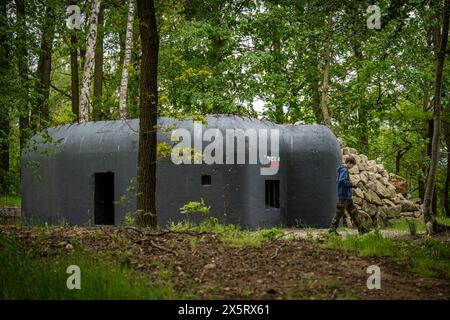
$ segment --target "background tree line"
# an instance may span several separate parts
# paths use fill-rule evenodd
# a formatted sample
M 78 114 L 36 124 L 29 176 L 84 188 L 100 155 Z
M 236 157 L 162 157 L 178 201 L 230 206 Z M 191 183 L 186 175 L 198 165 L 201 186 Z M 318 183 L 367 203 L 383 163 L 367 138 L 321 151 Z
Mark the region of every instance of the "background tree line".
M 350 146 L 385 164 L 386 169 L 406 177 L 413 195 L 425 199 L 433 151 L 433 133 L 438 133 L 435 143 L 436 182 L 432 187 L 432 211 L 450 216 L 449 200 L 450 176 L 450 106 L 449 99 L 450 77 L 445 22 L 448 17 L 449 1 L 417 0 L 344 1 L 304 0 L 157 0 L 153 1 L 95 0 L 0 0 L 0 177 L 2 194 L 20 193 L 19 154 L 31 135 L 47 127 L 78 121 L 91 121 L 141 117 L 140 151 L 155 146 L 154 124 L 158 115 L 214 114 L 222 113 L 264 117 L 278 123 L 323 123 Z M 81 8 L 81 29 L 68 29 L 66 8 L 73 3 Z M 154 177 L 156 151 L 138 165 L 145 182 Z M 381 8 L 381 29 L 369 29 L 367 7 L 375 3 Z M 155 212 L 150 202 L 138 196 L 139 207 L 144 211 Z M 441 87 L 438 102 L 436 98 L 437 85 Z M 145 187 L 149 193 L 154 188 L 154 183 Z M 440 59 L 442 77 L 438 85 Z M 442 111 L 436 123 L 436 109 Z M 437 122 L 441 130 L 435 131 Z

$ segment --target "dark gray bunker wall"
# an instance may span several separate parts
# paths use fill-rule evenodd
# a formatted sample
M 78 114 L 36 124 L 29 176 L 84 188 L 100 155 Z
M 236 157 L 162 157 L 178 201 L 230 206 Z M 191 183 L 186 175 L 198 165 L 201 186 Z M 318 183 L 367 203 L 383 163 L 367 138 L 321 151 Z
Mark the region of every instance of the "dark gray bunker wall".
M 175 165 L 170 158 L 160 159 L 157 164 L 157 200 L 158 222 L 161 227 L 173 222 L 188 220 L 199 222 L 202 218 L 194 215 L 189 217 L 180 213 L 180 208 L 190 201 L 199 201 L 203 198 L 206 205 L 211 207 L 208 216 L 218 217 L 222 222 L 237 224 L 249 229 L 278 226 L 299 226 L 328 227 L 335 211 L 336 195 L 336 170 L 341 160 L 338 142 L 332 132 L 324 126 L 292 125 L 276 125 L 268 121 L 234 116 L 208 116 L 202 128 L 203 134 L 209 128 L 219 129 L 223 138 L 223 158 L 225 163 L 226 151 L 225 142 L 227 129 L 253 130 L 266 129 L 279 129 L 280 134 L 279 151 L 280 159 L 278 172 L 274 175 L 261 175 L 262 164 L 249 164 L 249 138 L 245 137 L 246 155 L 245 164 L 185 164 Z M 121 224 L 128 212 L 136 211 L 135 191 L 139 120 L 118 121 L 103 121 L 67 125 L 47 130 L 53 141 L 46 142 L 38 135 L 32 139 L 30 151 L 22 154 L 22 212 L 25 218 L 32 221 L 81 225 Z M 194 147 L 194 125 L 191 119 L 179 121 L 168 118 L 159 118 L 158 142 L 170 142 L 171 128 L 184 128 L 191 134 L 191 146 Z M 212 142 L 202 141 L 203 150 Z M 273 155 L 268 139 L 268 155 Z M 237 140 L 233 149 L 237 151 Z

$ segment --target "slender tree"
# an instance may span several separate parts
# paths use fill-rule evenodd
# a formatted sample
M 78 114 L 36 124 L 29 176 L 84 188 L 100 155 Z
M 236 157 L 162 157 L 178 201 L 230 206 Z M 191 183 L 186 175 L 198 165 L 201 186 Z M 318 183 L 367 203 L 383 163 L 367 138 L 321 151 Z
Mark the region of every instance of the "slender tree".
M 92 76 L 94 68 L 94 63 L 95 47 L 97 34 L 98 18 L 98 14 L 100 9 L 101 1 L 99 0 L 91 0 L 91 12 L 89 20 L 89 30 L 87 40 L 87 44 L 84 62 L 84 69 L 81 87 L 79 107 L 79 121 L 84 122 L 89 120 L 90 89 L 91 81 Z
M 442 31 L 436 64 L 435 81 L 434 107 L 433 114 L 433 134 L 432 143 L 431 160 L 425 192 L 424 199 L 423 212 L 427 230 L 427 233 L 431 234 L 435 231 L 437 231 L 436 214 L 432 209 L 432 200 L 435 190 L 438 162 L 439 156 L 441 112 L 441 97 L 443 73 L 445 59 L 447 47 L 449 27 L 450 9 L 450 0 L 445 0 L 444 5 L 442 21 Z
M 327 33 L 328 35 L 325 46 L 324 67 L 323 78 L 322 93 L 321 106 L 324 122 L 326 126 L 331 127 L 331 118 L 328 106 L 328 102 L 329 80 L 329 74 L 332 56 L 331 51 L 331 42 L 330 35 L 332 32 L 332 24 L 333 22 L 331 13 L 328 17 L 327 27 Z
M 450 182 L 450 124 L 447 119 L 446 121 L 443 121 L 443 125 L 445 141 L 446 145 L 447 157 L 446 172 L 446 176 L 443 199 L 444 197 L 444 207 L 445 213 L 447 217 L 450 217 L 450 204 L 449 200 Z M 447 110 L 447 114 L 448 116 L 448 112 Z
M 79 79 L 78 56 L 78 39 L 76 30 L 72 30 L 70 41 L 71 48 L 70 53 L 71 77 L 71 109 L 76 118 L 75 119 L 77 122 L 79 119 Z
M 104 4 L 102 4 L 99 11 L 98 18 L 97 34 L 96 43 L 95 55 L 94 72 L 94 90 L 93 94 L 94 96 L 92 117 L 94 121 L 101 120 L 102 116 L 102 105 L 103 85 L 103 81 L 104 73 L 103 75 L 104 57 L 104 25 L 104 12 L 105 8 Z
M 137 223 L 144 226 L 157 227 L 156 203 L 155 199 L 156 187 L 156 130 L 158 111 L 157 68 L 158 64 L 159 38 L 157 28 L 155 9 L 153 0 L 137 0 L 142 53 L 141 64 L 140 91 L 140 114 L 138 158 L 138 166 Z
M 16 52 L 18 68 L 21 85 L 20 91 L 21 95 L 20 99 L 21 103 L 19 110 L 20 145 L 22 147 L 24 146 L 30 133 L 30 118 L 29 85 L 29 63 L 28 50 L 26 45 L 27 41 L 26 12 L 25 13 L 26 8 L 24 0 L 15 0 L 16 8 L 16 12 L 17 18 L 16 23 L 17 27 Z
M 6 102 L 6 96 L 8 93 L 5 89 L 7 88 L 8 78 L 10 73 L 9 50 L 9 42 L 7 28 L 8 30 L 7 17 L 7 0 L 0 0 L 0 96 L 1 100 L 0 107 L 0 192 L 4 193 L 8 193 L 8 184 L 7 177 L 10 165 L 9 157 L 10 155 L 9 150 L 10 142 L 9 144 L 10 125 L 9 121 L 10 113 L 9 106 Z
M 129 72 L 131 57 L 131 52 L 133 45 L 133 31 L 134 9 L 134 0 L 128 0 L 128 14 L 126 34 L 125 43 L 125 52 L 123 62 L 121 82 L 120 86 L 119 99 L 119 107 L 120 117 L 123 119 L 127 117 L 126 108 L 126 100 L 128 85 Z
M 38 89 L 40 96 L 38 100 L 39 114 L 44 126 L 49 122 L 50 115 L 49 112 L 49 107 L 48 103 L 51 77 L 52 52 L 55 27 L 55 22 L 54 9 L 51 2 L 49 2 L 46 7 L 45 16 L 43 23 L 42 30 L 41 46 L 38 65 L 39 80 Z M 37 123 L 33 124 L 37 126 Z

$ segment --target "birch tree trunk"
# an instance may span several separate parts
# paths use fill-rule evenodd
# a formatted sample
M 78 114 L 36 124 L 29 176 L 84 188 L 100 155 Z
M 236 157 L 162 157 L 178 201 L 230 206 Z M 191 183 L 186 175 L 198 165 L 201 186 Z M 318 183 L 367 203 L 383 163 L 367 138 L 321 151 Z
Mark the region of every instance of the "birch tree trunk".
M 437 231 L 436 214 L 432 209 L 432 200 L 435 188 L 439 155 L 440 126 L 441 118 L 441 97 L 443 73 L 448 38 L 450 11 L 450 0 L 445 0 L 442 24 L 442 31 L 436 65 L 435 84 L 434 106 L 433 119 L 433 132 L 432 143 L 431 160 L 425 192 L 423 208 L 424 221 L 426 225 L 427 234 L 431 234 L 436 231 Z
M 79 121 L 84 122 L 89 120 L 90 87 L 93 73 L 94 69 L 94 62 L 96 39 L 97 34 L 98 16 L 99 11 L 100 7 L 100 0 L 91 0 L 91 14 L 89 20 L 89 31 L 87 39 L 87 44 L 84 63 L 84 69 L 81 87 L 80 97 L 79 114 Z
M 131 58 L 131 52 L 133 44 L 133 31 L 134 9 L 134 0 L 129 0 L 129 5 L 128 14 L 126 35 L 125 46 L 125 53 L 123 62 L 121 82 L 120 86 L 119 101 L 119 108 L 120 118 L 124 120 L 127 116 L 126 109 L 126 102 L 127 90 L 129 74 L 129 69 Z
M 79 86 L 78 63 L 78 41 L 76 31 L 72 31 L 73 33 L 71 36 L 71 50 L 70 54 L 71 68 L 71 98 L 72 96 L 71 103 L 72 112 L 76 117 L 76 121 L 79 121 Z

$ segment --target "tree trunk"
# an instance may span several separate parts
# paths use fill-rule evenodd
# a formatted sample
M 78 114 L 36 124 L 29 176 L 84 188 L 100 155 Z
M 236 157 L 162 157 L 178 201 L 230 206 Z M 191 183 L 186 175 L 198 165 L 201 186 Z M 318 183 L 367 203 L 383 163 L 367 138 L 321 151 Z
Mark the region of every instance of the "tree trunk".
M 397 151 L 396 156 L 395 170 L 395 174 L 399 175 L 400 173 L 400 165 L 401 159 L 403 155 L 402 150 L 398 150 L 400 151 Z
M 281 74 L 283 71 L 281 52 L 281 43 L 276 31 L 274 31 L 273 34 L 272 46 L 273 52 L 274 62 L 272 65 L 272 72 L 279 74 Z M 274 88 L 274 106 L 275 104 L 274 117 L 275 123 L 282 124 L 285 120 L 285 114 L 283 109 L 283 105 L 282 98 L 277 89 L 279 88 Z
M 434 107 L 433 118 L 433 135 L 432 144 L 431 161 L 425 192 L 423 209 L 424 219 L 426 225 L 427 233 L 431 234 L 435 231 L 437 226 L 436 219 L 436 212 L 433 212 L 431 204 L 435 188 L 439 155 L 440 122 L 441 120 L 441 96 L 443 72 L 448 38 L 450 10 L 450 0 L 445 0 L 442 24 L 442 33 L 439 48 L 439 52 L 437 57 L 435 83 Z
M 71 98 L 72 112 L 76 117 L 76 121 L 79 121 L 79 91 L 78 56 L 78 41 L 75 29 L 71 37 L 71 51 L 70 55 L 71 65 Z
M 29 77 L 28 56 L 28 51 L 26 46 L 27 40 L 27 32 L 24 0 L 16 0 L 17 28 L 17 53 L 18 69 L 21 82 L 21 86 L 20 90 L 22 95 L 22 101 L 20 101 L 19 114 L 20 144 L 21 148 L 23 148 L 30 135 L 30 109 L 28 88 L 29 84 L 28 75 Z
M 315 116 L 316 122 L 318 123 L 322 122 L 323 118 L 320 102 L 320 73 L 315 66 L 319 65 L 318 64 L 318 60 L 315 54 L 317 51 L 316 39 L 313 37 L 308 38 L 308 47 L 310 54 L 311 60 L 307 62 L 313 67 L 314 65 L 313 71 L 309 74 L 307 74 L 307 81 L 309 81 L 309 87 L 311 99 L 311 107 L 313 112 Z M 306 71 L 310 69 L 307 67 Z
M 0 106 L 0 190 L 1 194 L 8 194 L 8 174 L 10 165 L 9 162 L 9 142 L 10 124 L 9 120 L 10 115 L 9 104 L 5 103 L 1 103 Z M 0 90 L 1 96 L 8 94 L 4 85 L 8 82 L 7 78 L 10 74 L 9 49 L 9 40 L 6 32 L 0 32 Z M 0 0 L 0 30 L 7 30 L 7 0 Z
M 156 189 L 156 151 L 157 145 L 156 134 L 156 130 L 158 111 L 158 99 L 157 74 L 159 43 L 154 2 L 153 0 L 137 0 L 140 28 L 141 44 L 142 50 L 140 88 L 140 118 L 138 160 L 138 183 L 137 206 L 138 210 L 136 220 L 139 225 L 144 226 L 157 227 L 156 201 L 155 197 Z
M 130 82 L 132 82 L 133 90 L 139 91 L 140 75 L 141 55 L 140 53 L 141 49 L 139 49 L 140 43 L 140 32 L 133 32 L 133 48 L 131 56 L 130 65 L 133 71 L 132 74 L 128 75 L 129 79 L 128 92 L 130 89 Z M 127 115 L 130 119 L 132 117 L 136 118 L 139 117 L 139 94 L 134 94 L 129 96 L 128 104 L 132 106 L 132 113 Z M 139 18 L 135 1 L 135 7 L 134 20 L 139 22 Z
M 443 124 L 445 138 L 447 155 L 447 161 L 446 176 L 444 192 L 444 205 L 445 213 L 447 217 L 450 217 L 449 197 L 450 185 L 450 123 L 446 121 Z
M 90 89 L 91 81 L 92 76 L 94 67 L 95 59 L 94 61 L 96 38 L 97 34 L 98 16 L 99 11 L 100 7 L 100 0 L 91 0 L 91 14 L 89 20 L 89 34 L 88 32 L 86 51 L 84 63 L 84 69 L 81 87 L 80 99 L 79 112 L 79 121 L 84 122 L 89 120 Z
M 96 43 L 95 55 L 94 72 L 94 94 L 93 109 L 92 116 L 94 121 L 102 120 L 102 99 L 103 77 L 103 63 L 104 65 L 103 53 L 104 49 L 103 48 L 104 30 L 103 26 L 104 16 L 104 5 L 101 5 L 98 16 L 97 36 Z
M 428 137 L 427 149 L 426 154 L 428 159 L 431 159 L 432 155 L 432 143 L 434 128 L 433 119 L 428 121 L 428 126 L 427 139 Z M 437 200 L 436 187 L 435 187 L 433 192 L 432 205 L 432 210 L 433 212 L 437 212 Z M 424 176 L 427 176 L 428 174 L 429 167 L 428 166 L 424 166 Z M 424 202 L 425 198 L 425 194 L 426 182 L 424 184 L 422 201 Z
M 134 0 L 129 0 L 128 16 L 127 23 L 126 35 L 125 46 L 125 53 L 123 62 L 121 82 L 120 86 L 119 101 L 119 109 L 120 117 L 123 119 L 127 118 L 126 106 L 126 102 L 128 83 L 129 70 L 130 66 L 131 56 L 131 52 L 133 45 L 133 31 L 134 9 Z
M 55 19 L 52 6 L 48 3 L 46 10 L 46 15 L 42 29 L 41 49 L 38 66 L 38 69 L 40 81 L 38 91 L 41 96 L 38 103 L 39 109 L 39 114 L 41 118 L 39 122 L 45 127 L 49 122 L 50 119 L 48 102 L 51 78 L 52 48 L 55 27 L 54 23 Z
M 223 59 L 223 54 L 222 49 L 224 45 L 224 40 L 219 36 L 215 34 L 212 38 L 212 45 L 214 49 L 214 57 L 215 65 L 217 65 L 221 63 Z
M 365 98 L 367 94 L 367 80 L 365 74 L 361 75 L 361 71 L 363 66 L 363 62 L 365 58 L 363 50 L 364 44 L 364 40 L 358 35 L 360 27 L 359 26 L 361 22 L 360 18 L 361 2 L 354 1 L 351 6 L 350 13 L 353 18 L 352 25 L 352 34 L 350 34 L 350 40 L 356 63 L 355 72 L 356 72 L 358 88 L 357 97 L 357 101 L 355 101 L 355 105 L 357 105 L 357 118 L 359 130 L 358 130 L 360 149 L 361 147 L 361 153 L 367 154 L 369 150 L 369 134 L 370 132 L 368 124 L 369 123 L 368 118 L 369 111 L 365 103 Z M 364 87 L 360 86 L 364 83 Z
M 328 106 L 328 102 L 329 80 L 329 73 L 331 61 L 331 42 L 330 35 L 332 31 L 332 15 L 330 14 L 328 18 L 328 37 L 327 42 L 325 45 L 324 69 L 322 91 L 321 108 L 325 125 L 331 128 L 331 119 Z

